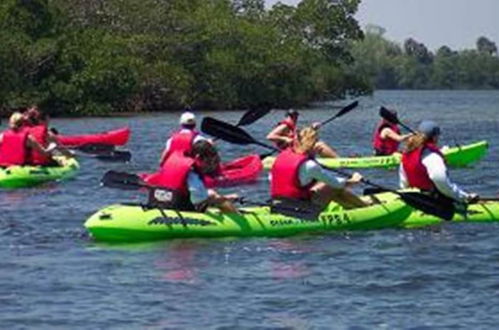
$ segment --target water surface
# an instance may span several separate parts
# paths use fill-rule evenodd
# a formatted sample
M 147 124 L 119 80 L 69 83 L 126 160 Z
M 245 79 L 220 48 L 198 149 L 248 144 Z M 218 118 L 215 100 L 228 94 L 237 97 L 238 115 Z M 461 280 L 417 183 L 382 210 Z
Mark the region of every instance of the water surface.
M 63 133 L 87 133 L 131 125 L 133 135 L 128 147 L 134 158 L 130 164 L 103 163 L 90 159 L 81 159 L 81 170 L 74 180 L 33 189 L 0 192 L 0 322 L 2 329 L 48 328 L 117 329 L 317 329 L 468 328 L 495 329 L 499 323 L 499 224 L 450 224 L 417 230 L 388 230 L 305 235 L 287 238 L 202 239 L 176 240 L 134 245 L 110 245 L 94 243 L 83 228 L 84 220 L 100 208 L 116 202 L 145 200 L 142 194 L 98 187 L 99 181 L 105 170 L 148 171 L 155 168 L 167 134 L 177 126 L 178 114 L 154 114 L 128 118 L 57 119 L 53 124 Z M 363 98 L 359 108 L 321 130 L 322 137 L 343 155 L 370 154 L 370 141 L 380 104 L 399 108 L 399 117 L 415 128 L 420 119 L 433 119 L 440 123 L 443 131 L 442 143 L 452 145 L 487 139 L 491 144 L 487 157 L 472 169 L 451 171 L 452 178 L 467 189 L 485 195 L 496 195 L 499 191 L 498 167 L 499 161 L 499 92 L 380 91 L 371 98 Z M 301 122 L 323 121 L 336 112 L 331 103 L 321 103 L 302 111 Z M 247 129 L 256 137 L 264 138 L 268 130 L 283 117 L 284 111 L 277 110 Z M 227 190 L 244 194 L 254 200 L 268 199 L 266 179 L 263 175 L 256 185 Z M 368 170 L 361 173 L 373 181 L 395 186 L 398 180 L 394 171 Z M 265 152 L 254 146 L 241 147 L 219 142 L 225 160 L 253 151 Z M 242 112 L 202 112 L 235 123 Z

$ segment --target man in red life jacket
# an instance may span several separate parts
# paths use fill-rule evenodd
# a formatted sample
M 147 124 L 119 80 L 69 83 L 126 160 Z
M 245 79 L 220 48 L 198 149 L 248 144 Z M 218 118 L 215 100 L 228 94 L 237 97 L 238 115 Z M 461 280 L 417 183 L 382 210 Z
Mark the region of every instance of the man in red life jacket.
M 196 129 L 196 118 L 194 114 L 189 111 L 185 111 L 181 116 L 179 121 L 181 128 L 173 134 L 167 141 L 163 152 L 160 159 L 160 167 L 162 167 L 169 156 L 176 152 L 184 153 L 190 151 L 194 143 L 204 140 L 209 140 L 201 135 Z
M 402 135 L 398 126 L 396 123 L 393 123 L 383 118 L 378 124 L 374 132 L 373 137 L 373 142 L 372 142 L 375 155 L 378 156 L 392 155 L 393 153 L 397 152 L 399 147 L 400 143 L 406 140 L 411 134 Z M 389 110 L 396 118 L 397 114 L 395 110 Z
M 287 111 L 285 119 L 277 124 L 267 136 L 267 139 L 273 142 L 279 149 L 283 150 L 293 145 L 293 141 L 295 140 L 297 133 L 297 125 L 299 114 L 297 110 L 291 109 Z M 335 150 L 322 141 L 317 141 L 314 147 L 314 150 L 316 154 L 322 157 L 335 158 L 339 157 Z M 318 129 L 319 123 L 314 123 L 313 126 Z
M 27 130 L 23 129 L 24 122 L 24 118 L 22 114 L 18 112 L 12 114 L 9 120 L 9 129 L 1 133 L 0 134 L 0 166 L 5 167 L 17 165 L 27 165 L 28 156 L 33 149 L 45 156 L 50 156 L 50 153 L 31 136 Z
M 432 121 L 423 121 L 419 126 L 416 134 L 411 136 L 406 143 L 407 144 L 402 156 L 401 164 L 399 170 L 400 188 L 417 188 L 434 194 L 436 198 L 449 199 L 453 201 L 464 202 L 475 200 L 478 196 L 473 193 L 467 193 L 450 181 L 447 173 L 447 169 L 444 158 L 437 145 L 440 133 L 440 129 L 436 123 Z
M 307 127 L 302 129 L 294 143 L 293 147 L 285 149 L 277 157 L 271 169 L 271 194 L 272 198 L 277 200 L 282 199 L 308 201 L 323 208 L 328 205 L 332 200 L 347 208 L 351 208 L 362 207 L 368 205 L 347 188 L 361 181 L 362 177 L 359 173 L 354 173 L 351 178 L 345 180 L 334 176 L 329 172 L 323 169 L 313 158 L 314 153 L 314 147 L 318 139 L 318 133 L 316 129 L 312 127 Z
M 25 112 L 26 127 L 25 129 L 41 146 L 50 150 L 57 150 L 67 157 L 73 157 L 73 155 L 66 149 L 60 146 L 58 143 L 56 135 L 48 129 L 49 116 L 45 113 L 40 111 L 37 106 L 33 106 Z M 51 156 L 47 156 L 35 150 L 32 150 L 28 156 L 28 163 L 37 166 L 45 166 L 58 165 L 58 163 L 53 160 Z
M 146 182 L 150 185 L 167 188 L 172 194 L 165 194 L 172 198 L 163 203 L 166 207 L 179 210 L 203 212 L 208 206 L 216 206 L 224 212 L 237 212 L 237 210 L 231 202 L 239 197 L 235 194 L 225 195 L 218 194 L 215 190 L 206 188 L 203 182 L 203 176 L 208 175 L 217 170 L 219 165 L 219 160 L 217 152 L 214 146 L 206 140 L 201 140 L 194 143 L 190 151 L 186 153 L 177 151 L 172 153 L 166 160 L 159 172 L 147 178 Z

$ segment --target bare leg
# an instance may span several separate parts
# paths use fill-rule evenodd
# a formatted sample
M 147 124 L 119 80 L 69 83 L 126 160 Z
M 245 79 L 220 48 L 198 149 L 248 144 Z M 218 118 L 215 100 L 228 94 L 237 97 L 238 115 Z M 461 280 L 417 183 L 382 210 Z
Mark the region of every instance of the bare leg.
M 369 204 L 361 199 L 356 195 L 347 189 L 335 189 L 325 184 L 326 183 L 319 182 L 311 188 L 313 192 L 312 202 L 322 207 L 324 207 L 332 201 L 336 202 L 342 206 L 346 209 L 350 209 L 355 208 L 368 206 Z
M 339 157 L 339 156 L 334 149 L 329 146 L 324 142 L 322 140 L 320 141 L 319 141 L 315 144 L 314 149 L 315 153 L 322 157 L 332 158 L 336 158 Z

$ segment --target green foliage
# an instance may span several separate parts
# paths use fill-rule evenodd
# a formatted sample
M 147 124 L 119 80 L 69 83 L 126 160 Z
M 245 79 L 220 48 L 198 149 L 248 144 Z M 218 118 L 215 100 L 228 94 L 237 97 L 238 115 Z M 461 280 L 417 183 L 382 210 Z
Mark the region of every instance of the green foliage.
M 264 104 L 285 107 L 321 99 L 368 92 L 370 88 L 363 77 L 359 77 L 347 64 L 351 62 L 349 42 L 362 38 L 362 32 L 353 16 L 361 0 L 304 0 L 296 8 L 279 4 L 270 9 L 265 9 L 264 0 L 106 0 L 5 0 L 0 3 L 0 75 L 0 112 L 34 103 L 56 115 L 100 115 L 118 111 L 139 111 L 179 109 L 187 105 L 199 108 L 246 108 Z
M 498 88 L 499 72 L 499 60 L 495 43 L 483 37 L 477 39 L 477 50 L 452 51 L 448 46 L 443 46 L 434 54 L 423 44 L 413 39 L 407 39 L 402 47 L 384 38 L 384 29 L 377 26 L 367 26 L 364 40 L 351 43 L 351 52 L 355 60 L 352 69 L 355 77 L 365 77 L 375 88 L 384 89 L 485 89 Z

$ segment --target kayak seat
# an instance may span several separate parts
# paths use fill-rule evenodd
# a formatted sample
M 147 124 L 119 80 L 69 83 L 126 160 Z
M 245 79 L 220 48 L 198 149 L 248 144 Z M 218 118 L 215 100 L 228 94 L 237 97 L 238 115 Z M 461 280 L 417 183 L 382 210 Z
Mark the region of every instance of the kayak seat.
M 271 200 L 270 213 L 275 213 L 302 219 L 309 220 L 315 220 L 319 217 L 317 216 L 322 212 L 322 208 L 314 204 L 309 201 L 295 199 L 281 198 Z

